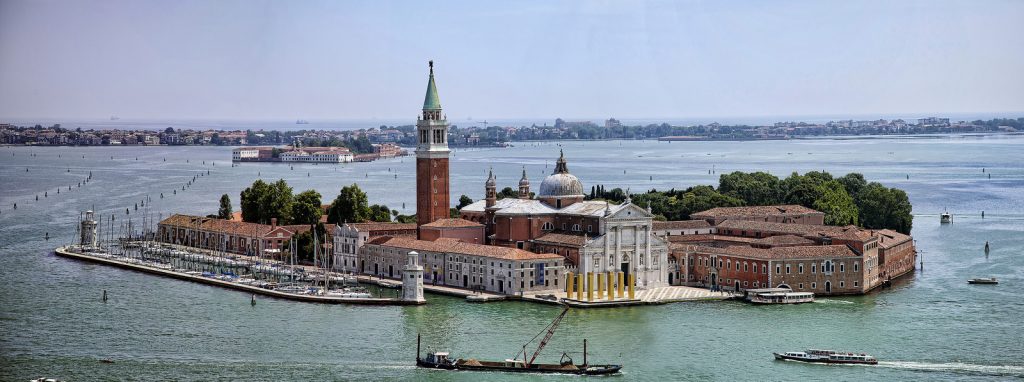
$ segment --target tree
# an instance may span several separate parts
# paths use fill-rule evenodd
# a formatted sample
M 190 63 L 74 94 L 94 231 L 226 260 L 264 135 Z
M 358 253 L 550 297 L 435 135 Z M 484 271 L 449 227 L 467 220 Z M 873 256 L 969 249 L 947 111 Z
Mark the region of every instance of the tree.
M 743 200 L 749 205 L 769 205 L 781 203 L 783 194 L 782 189 L 782 184 L 779 178 L 765 172 L 745 173 L 737 171 L 729 174 L 724 174 L 720 176 L 720 181 L 718 192 L 723 194 L 732 196 Z
M 391 222 L 391 210 L 385 205 L 380 205 L 374 204 L 369 207 L 368 219 L 375 222 Z
M 290 218 L 290 211 L 293 199 L 292 190 L 282 178 L 270 185 L 260 180 L 255 181 L 252 185 L 241 192 L 240 199 L 243 221 L 265 224 L 269 224 L 272 218 L 277 218 L 281 224 L 286 224 Z
M 821 196 L 813 202 L 813 208 L 825 213 L 824 223 L 828 225 L 835 225 L 839 226 L 852 225 L 858 225 L 859 211 L 853 199 L 846 191 L 843 185 L 838 181 L 833 180 L 824 183 L 818 186 L 818 192 Z
M 496 197 L 498 200 L 506 198 L 517 198 L 518 196 L 518 191 L 515 190 L 510 187 L 506 187 L 501 190 L 502 191 L 497 192 Z
M 860 222 L 865 228 L 880 229 L 889 228 L 908 235 L 912 227 L 912 207 L 905 192 L 901 190 L 888 188 L 876 182 L 871 182 L 859 193 L 858 204 L 860 211 Z
M 232 205 L 229 197 L 227 194 L 223 194 L 220 199 L 220 207 L 218 211 L 218 215 L 217 216 L 221 219 L 231 219 L 233 213 L 232 209 Z
M 413 215 L 397 215 L 395 219 L 396 222 L 401 223 L 415 223 L 417 222 L 417 218 L 416 214 L 411 214 Z
M 862 174 L 858 173 L 850 173 L 837 179 L 844 187 L 849 195 L 855 200 L 858 198 L 860 191 L 868 184 Z
M 321 200 L 321 194 L 314 190 L 307 190 L 297 195 L 291 208 L 292 216 L 292 223 L 297 224 L 306 224 L 310 225 L 318 223 L 322 215 Z
M 250 187 L 243 190 L 240 195 L 240 205 L 243 221 L 248 222 L 254 222 L 258 223 L 262 221 L 262 211 L 260 203 L 264 196 L 268 191 L 269 185 L 262 180 L 257 179 Z
M 332 203 L 328 213 L 328 223 L 338 224 L 344 222 L 353 222 L 357 223 L 367 221 L 370 216 L 370 210 L 368 206 L 368 200 L 366 194 L 355 184 L 341 188 L 337 197 Z
M 473 203 L 472 199 L 466 195 L 461 195 L 459 199 L 459 203 L 455 208 L 460 210 L 466 206 L 467 206 Z

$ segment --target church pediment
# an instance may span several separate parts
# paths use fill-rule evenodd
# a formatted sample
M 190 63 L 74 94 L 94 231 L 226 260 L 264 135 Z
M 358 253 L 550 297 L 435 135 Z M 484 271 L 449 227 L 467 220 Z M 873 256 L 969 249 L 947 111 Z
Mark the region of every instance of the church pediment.
M 653 214 L 649 213 L 645 208 L 642 208 L 631 203 L 621 205 L 607 218 L 612 219 L 648 219 L 653 218 Z

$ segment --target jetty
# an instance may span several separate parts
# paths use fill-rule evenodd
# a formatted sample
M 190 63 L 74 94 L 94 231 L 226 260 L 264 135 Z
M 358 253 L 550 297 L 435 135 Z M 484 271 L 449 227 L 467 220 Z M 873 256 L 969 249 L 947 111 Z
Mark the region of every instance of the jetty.
M 198 275 L 153 266 L 114 257 L 102 256 L 94 252 L 84 251 L 79 246 L 64 246 L 56 249 L 55 254 L 62 257 L 88 262 L 96 263 L 136 271 L 236 290 L 253 294 L 295 301 L 332 304 L 387 305 L 418 305 L 426 303 L 421 300 L 409 300 L 398 298 L 387 298 L 341 297 L 301 294 L 285 292 Z

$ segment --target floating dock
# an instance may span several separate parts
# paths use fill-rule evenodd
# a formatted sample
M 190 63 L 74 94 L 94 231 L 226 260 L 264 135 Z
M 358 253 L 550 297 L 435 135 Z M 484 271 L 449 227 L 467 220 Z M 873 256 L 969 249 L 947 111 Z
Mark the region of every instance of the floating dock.
M 425 303 L 421 301 L 410 301 L 393 298 L 351 298 L 295 294 L 278 291 L 190 274 L 112 259 L 75 252 L 67 247 L 60 247 L 55 250 L 56 255 L 68 258 L 107 265 L 152 274 L 221 287 L 282 299 L 306 302 L 333 304 L 384 305 L 418 305 Z

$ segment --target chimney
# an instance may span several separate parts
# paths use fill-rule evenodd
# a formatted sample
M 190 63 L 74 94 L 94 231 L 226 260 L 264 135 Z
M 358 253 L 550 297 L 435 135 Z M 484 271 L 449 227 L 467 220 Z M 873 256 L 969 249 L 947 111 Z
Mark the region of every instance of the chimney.
M 277 227 L 277 218 L 271 218 L 271 228 L 274 229 Z

